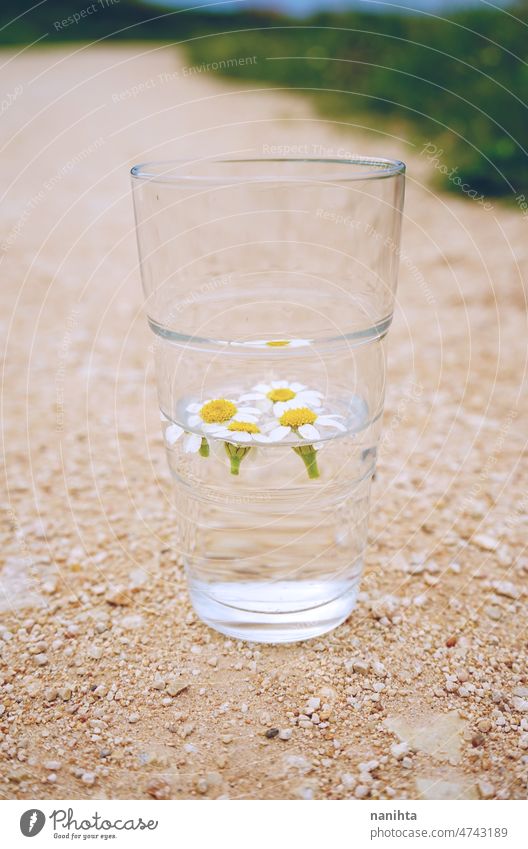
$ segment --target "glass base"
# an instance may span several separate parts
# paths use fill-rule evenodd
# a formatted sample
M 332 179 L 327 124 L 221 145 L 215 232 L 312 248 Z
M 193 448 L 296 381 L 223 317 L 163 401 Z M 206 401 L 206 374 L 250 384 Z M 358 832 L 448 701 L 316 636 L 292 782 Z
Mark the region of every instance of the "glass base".
M 192 580 L 189 584 L 189 592 L 194 609 L 200 618 L 209 626 L 226 635 L 251 642 L 268 643 L 286 643 L 302 641 L 321 635 L 335 628 L 345 620 L 354 608 L 358 592 L 358 581 L 344 581 L 322 582 L 311 581 L 253 582 L 217 582 L 213 584 Z M 316 599 L 325 599 L 320 604 Z

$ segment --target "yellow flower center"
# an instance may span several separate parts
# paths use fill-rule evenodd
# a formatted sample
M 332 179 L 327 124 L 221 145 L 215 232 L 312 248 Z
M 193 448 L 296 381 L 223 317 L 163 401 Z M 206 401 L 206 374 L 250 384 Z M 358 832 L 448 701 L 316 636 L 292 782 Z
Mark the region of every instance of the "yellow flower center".
M 280 425 L 295 428 L 308 424 L 314 424 L 318 415 L 308 408 L 306 406 L 285 411 L 279 420 Z
M 199 413 L 203 421 L 209 424 L 226 422 L 233 417 L 237 410 L 236 405 L 230 401 L 225 399 L 216 399 L 206 403 L 200 410 Z
M 268 341 L 267 340 L 266 345 L 272 347 L 281 347 L 286 346 L 290 344 L 290 340 L 271 340 L 273 341 Z
M 256 433 L 260 433 L 260 428 L 256 425 L 254 423 L 238 421 L 232 421 L 228 426 L 228 430 L 235 432 Z
M 273 402 L 283 402 L 288 401 L 296 397 L 296 393 L 288 388 L 279 388 L 277 389 L 273 389 L 267 393 L 267 397 Z

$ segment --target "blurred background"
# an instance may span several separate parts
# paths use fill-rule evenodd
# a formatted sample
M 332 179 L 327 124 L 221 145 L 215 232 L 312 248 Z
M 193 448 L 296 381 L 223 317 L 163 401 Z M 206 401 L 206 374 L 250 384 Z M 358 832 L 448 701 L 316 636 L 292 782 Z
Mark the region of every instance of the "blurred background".
M 211 64 L 212 71 L 250 82 L 297 91 L 312 102 L 321 116 L 354 127 L 382 127 L 393 135 L 440 151 L 442 166 L 435 168 L 434 181 L 447 190 L 459 190 L 460 182 L 467 183 L 474 193 L 514 198 L 526 188 L 528 173 L 526 92 L 528 88 L 528 2 L 473 0 L 308 0 L 170 0 L 151 2 L 128 0 L 45 0 L 22 12 L 20 0 L 3 0 L 0 36 L 3 45 L 45 45 L 68 41 L 172 41 L 185 51 L 189 65 Z M 254 62 L 238 62 L 236 57 L 255 56 Z

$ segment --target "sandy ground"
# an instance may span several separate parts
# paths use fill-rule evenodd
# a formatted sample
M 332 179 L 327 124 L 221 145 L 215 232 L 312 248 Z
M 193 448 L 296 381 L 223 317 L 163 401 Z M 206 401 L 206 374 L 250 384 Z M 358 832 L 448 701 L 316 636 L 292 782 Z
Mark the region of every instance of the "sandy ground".
M 528 775 L 528 701 L 525 526 L 527 515 L 526 464 L 522 464 L 526 325 L 521 270 L 528 260 L 527 222 L 519 210 L 433 193 L 426 181 L 433 168 L 409 142 L 319 120 L 288 92 L 240 91 L 209 72 L 189 74 L 176 50 L 143 45 L 3 52 L 3 127 L 1 232 L 4 444 L 7 455 L 1 548 L 0 795 L 5 798 L 446 798 L 526 798 Z M 127 168 L 136 161 L 202 152 L 263 153 L 270 144 L 322 145 L 327 156 L 350 150 L 400 156 L 410 164 L 400 288 L 390 347 L 390 378 L 379 472 L 374 486 L 371 540 L 360 605 L 345 624 L 323 639 L 286 647 L 256 646 L 227 640 L 196 621 L 188 603 L 181 566 L 171 547 L 174 523 L 136 262 Z

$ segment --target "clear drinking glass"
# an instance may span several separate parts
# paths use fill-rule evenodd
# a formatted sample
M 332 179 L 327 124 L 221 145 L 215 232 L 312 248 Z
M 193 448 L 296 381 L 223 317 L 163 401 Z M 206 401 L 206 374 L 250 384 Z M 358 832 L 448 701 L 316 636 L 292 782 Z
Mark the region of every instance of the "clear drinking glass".
M 132 179 L 141 269 L 149 324 L 154 334 L 159 401 L 168 461 L 174 482 L 177 529 L 174 542 L 184 561 L 191 600 L 199 616 L 212 627 L 233 637 L 262 642 L 286 642 L 309 638 L 332 629 L 348 617 L 355 604 L 366 545 L 370 486 L 375 467 L 384 395 L 387 333 L 393 313 L 398 264 L 405 165 L 398 161 L 360 156 L 349 160 L 267 159 L 154 162 L 133 167 Z

